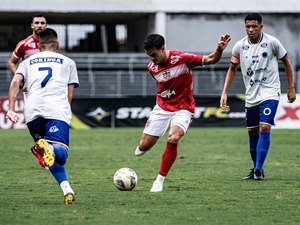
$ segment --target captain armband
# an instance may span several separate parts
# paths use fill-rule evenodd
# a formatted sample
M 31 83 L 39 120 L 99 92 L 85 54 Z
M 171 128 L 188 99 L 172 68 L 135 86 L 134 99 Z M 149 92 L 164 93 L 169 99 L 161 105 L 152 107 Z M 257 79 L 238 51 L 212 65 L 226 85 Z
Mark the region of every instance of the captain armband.
M 239 64 L 240 62 L 239 58 L 233 55 L 232 55 L 231 59 L 231 63 L 234 64 Z

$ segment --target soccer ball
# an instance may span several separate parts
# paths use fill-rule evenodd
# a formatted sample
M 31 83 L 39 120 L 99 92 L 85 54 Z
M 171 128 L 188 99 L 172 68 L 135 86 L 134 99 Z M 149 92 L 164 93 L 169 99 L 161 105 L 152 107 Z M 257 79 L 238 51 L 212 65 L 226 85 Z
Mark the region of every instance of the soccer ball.
M 129 168 L 121 168 L 115 172 L 114 177 L 114 183 L 117 189 L 121 190 L 122 191 L 130 191 L 134 189 L 137 183 L 138 178 L 136 173 L 133 169 Z

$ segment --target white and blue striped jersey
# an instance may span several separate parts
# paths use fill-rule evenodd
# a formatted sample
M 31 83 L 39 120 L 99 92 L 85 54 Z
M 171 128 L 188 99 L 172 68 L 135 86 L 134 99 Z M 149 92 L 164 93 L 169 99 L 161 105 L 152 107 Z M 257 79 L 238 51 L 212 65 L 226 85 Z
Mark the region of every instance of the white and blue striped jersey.
M 280 87 L 280 83 L 278 65 L 278 60 L 284 57 L 287 53 L 285 49 L 278 39 L 266 33 L 262 33 L 261 40 L 256 44 L 251 44 L 247 36 L 238 41 L 234 46 L 232 50 L 232 57 L 231 62 L 234 64 L 240 63 L 241 70 L 243 77 L 244 84 L 246 89 L 245 95 L 246 99 L 246 107 L 250 107 L 255 106 L 259 104 L 263 101 L 271 99 L 279 100 L 281 92 Z
M 16 74 L 22 74 L 27 87 L 28 94 L 24 108 L 24 114 L 26 122 L 27 123 L 39 117 L 50 119 L 60 120 L 70 124 L 72 114 L 70 105 L 68 101 L 68 85 L 73 85 L 78 88 L 79 83 L 76 65 L 73 60 L 59 53 L 48 51 L 44 51 L 35 54 L 20 63 L 16 72 Z

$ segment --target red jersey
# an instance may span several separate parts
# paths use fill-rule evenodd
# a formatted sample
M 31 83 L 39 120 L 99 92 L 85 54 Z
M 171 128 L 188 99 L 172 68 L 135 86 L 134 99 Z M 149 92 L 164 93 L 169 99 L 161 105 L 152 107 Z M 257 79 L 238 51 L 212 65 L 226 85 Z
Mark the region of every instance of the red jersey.
M 23 60 L 36 53 L 39 52 L 38 45 L 39 41 L 37 39 L 36 40 L 32 34 L 25 39 L 21 40 L 17 45 L 13 53 L 15 57 L 20 58 Z
M 170 51 L 170 54 L 166 62 L 163 66 L 159 65 L 156 65 L 151 61 L 148 66 L 148 69 L 153 78 L 157 81 L 157 85 L 158 89 L 156 95 L 156 101 L 159 106 L 164 110 L 172 112 L 184 109 L 194 113 L 195 109 L 195 103 L 192 92 L 193 86 L 192 77 L 192 73 L 191 69 L 196 66 L 202 65 L 203 56 L 179 52 L 177 51 Z

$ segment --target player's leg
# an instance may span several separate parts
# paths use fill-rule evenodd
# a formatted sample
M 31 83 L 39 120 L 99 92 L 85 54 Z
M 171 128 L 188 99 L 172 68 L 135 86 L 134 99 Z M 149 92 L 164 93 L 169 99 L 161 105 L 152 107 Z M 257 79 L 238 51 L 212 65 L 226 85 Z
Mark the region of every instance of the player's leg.
M 67 161 L 68 156 L 69 134 L 69 125 L 63 121 L 55 120 L 48 120 L 45 129 L 46 129 L 46 133 L 43 140 L 47 142 L 53 149 L 55 156 L 55 163 L 49 169 L 51 173 L 57 182 L 60 186 L 63 192 L 64 196 L 64 200 L 65 204 L 69 204 L 74 203 L 75 199 L 75 195 L 73 190 L 70 185 L 67 174 L 65 170 L 65 165 Z
M 60 186 L 63 192 L 64 196 L 64 203 L 66 204 L 70 204 L 74 203 L 75 199 L 75 195 L 73 189 L 72 189 L 68 180 L 67 174 L 65 170 L 65 164 L 67 160 L 68 156 L 68 150 L 63 146 L 56 144 L 52 144 L 55 154 L 55 162 L 53 166 L 49 167 L 49 169 L 51 173 L 57 182 Z
M 163 187 L 165 179 L 174 163 L 177 157 L 178 147 L 179 140 L 180 140 L 187 131 L 192 120 L 193 115 L 192 113 L 185 110 L 180 110 L 182 111 L 177 112 L 172 116 L 171 123 L 171 127 L 169 132 L 168 139 L 164 153 L 163 152 L 159 173 L 156 178 L 150 190 L 150 192 L 161 192 L 163 189 Z
M 246 107 L 246 126 L 248 130 L 248 136 L 249 150 L 250 156 L 252 160 L 253 164 L 253 168 L 251 169 L 249 174 L 245 177 L 242 178 L 245 179 L 254 179 L 254 169 L 256 164 L 257 152 L 257 146 L 259 138 L 259 107 L 257 106 L 255 107 Z
M 138 146 L 136 147 L 135 152 L 135 156 L 141 156 L 146 153 L 146 152 L 152 148 L 159 138 L 158 136 L 154 136 L 147 134 L 143 133 Z
M 31 135 L 36 143 L 36 145 L 31 148 L 32 153 L 36 156 L 40 165 L 45 168 L 49 169 L 51 173 L 54 177 L 57 182 L 61 187 L 64 193 L 65 197 L 65 204 L 67 199 L 67 204 L 74 202 L 74 192 L 70 186 L 64 166 L 66 162 L 68 156 L 67 147 L 69 144 L 69 125 L 61 121 L 55 120 L 48 120 L 40 117 L 28 123 L 27 125 Z M 57 145 L 51 145 L 54 143 L 60 143 Z M 52 155 L 54 158 L 50 159 Z
M 45 136 L 45 130 L 44 128 L 47 122 L 47 120 L 41 117 L 39 117 L 34 120 L 29 122 L 27 125 L 29 131 L 34 140 L 34 142 L 36 142 L 41 139 Z M 44 157 L 49 160 L 50 158 L 51 166 L 52 166 L 54 162 L 54 158 L 49 155 L 49 154 L 45 156 L 45 154 L 44 150 L 39 147 L 38 145 L 34 145 L 31 149 L 31 151 L 33 154 L 37 159 L 40 165 L 45 168 L 48 168 L 49 164 L 45 163 Z M 52 150 L 51 148 L 50 152 Z M 52 156 L 54 155 L 53 153 Z
M 257 158 L 255 168 L 254 179 L 259 180 L 260 180 L 264 179 L 263 168 L 264 163 L 268 154 L 269 149 L 270 145 L 270 138 L 271 126 L 275 125 L 274 120 L 278 106 L 278 101 L 276 100 L 267 100 L 269 101 L 265 101 L 260 104 L 260 128 L 259 139 L 257 147 Z
M 137 156 L 141 156 L 152 148 L 159 138 L 164 135 L 168 128 L 170 123 L 170 118 L 171 113 L 163 110 L 161 108 L 156 105 L 151 112 L 146 124 L 141 138 L 138 145 L 135 150 L 135 155 Z

